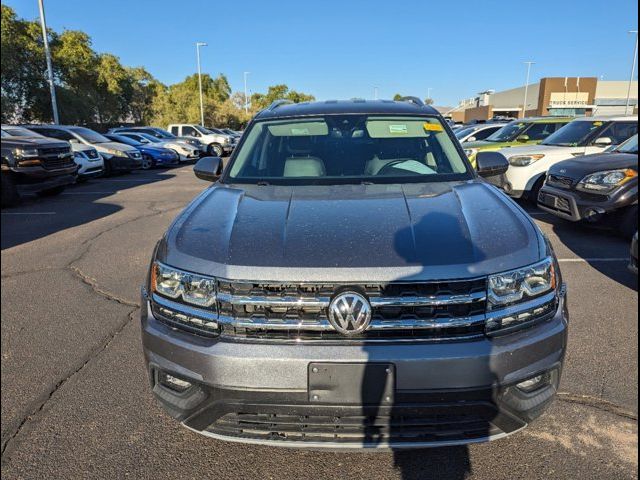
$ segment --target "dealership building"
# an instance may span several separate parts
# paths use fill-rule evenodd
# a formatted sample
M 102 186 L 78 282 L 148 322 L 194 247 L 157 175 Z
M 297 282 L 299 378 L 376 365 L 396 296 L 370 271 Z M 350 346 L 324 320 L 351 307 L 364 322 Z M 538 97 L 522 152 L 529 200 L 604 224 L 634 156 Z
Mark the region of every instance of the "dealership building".
M 453 109 L 448 112 L 441 112 L 459 122 L 467 122 L 475 120 L 488 120 L 495 117 L 504 117 L 519 118 L 535 116 L 565 116 L 620 115 L 625 113 L 629 85 L 629 81 L 606 81 L 591 77 L 547 77 L 526 87 L 526 105 L 524 109 L 525 86 L 498 92 L 491 90 L 482 91 L 475 97 L 463 100 Z M 633 81 L 631 87 L 628 113 L 638 113 L 638 81 Z

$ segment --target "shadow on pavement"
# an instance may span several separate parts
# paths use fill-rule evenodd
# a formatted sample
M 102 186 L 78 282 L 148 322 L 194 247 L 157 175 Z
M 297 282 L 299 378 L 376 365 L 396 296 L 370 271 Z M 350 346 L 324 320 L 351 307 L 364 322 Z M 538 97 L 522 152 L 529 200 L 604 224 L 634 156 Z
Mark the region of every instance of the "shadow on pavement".
M 21 204 L 14 208 L 2 209 L 0 242 L 2 250 L 45 237 L 60 231 L 94 221 L 114 214 L 123 209 L 123 206 L 98 201 L 112 195 L 116 192 L 169 179 L 175 176 L 170 170 L 159 170 L 136 171 L 129 174 L 92 179 L 69 187 L 59 196 L 46 198 L 34 195 L 24 196 Z

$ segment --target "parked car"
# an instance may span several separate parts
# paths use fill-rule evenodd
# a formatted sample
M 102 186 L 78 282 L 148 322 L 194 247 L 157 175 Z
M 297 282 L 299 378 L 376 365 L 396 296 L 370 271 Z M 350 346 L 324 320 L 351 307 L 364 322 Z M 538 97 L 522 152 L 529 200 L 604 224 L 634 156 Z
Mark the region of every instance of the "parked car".
M 236 144 L 243 134 L 236 131 L 227 128 L 218 129 L 226 134 L 230 135 L 236 138 Z
M 78 181 L 83 181 L 89 178 L 100 176 L 104 173 L 104 163 L 102 158 L 94 147 L 76 143 L 69 144 L 72 149 L 75 163 L 78 165 L 77 178 Z M 43 135 L 34 131 L 30 130 L 26 127 L 13 125 L 3 125 L 1 129 L 11 136 L 16 136 L 28 138 L 48 138 Z
M 215 133 L 208 129 L 196 124 L 170 124 L 167 128 L 171 133 L 177 136 L 191 137 L 197 139 L 205 145 L 206 153 L 210 155 L 214 155 L 219 157 L 230 154 L 233 150 L 235 143 L 234 137 L 230 135 L 222 133 Z
M 131 138 L 123 134 L 122 135 L 114 134 L 107 134 L 104 136 L 113 141 L 131 146 L 140 151 L 142 155 L 142 163 L 141 168 L 145 170 L 159 166 L 174 166 L 180 163 L 179 155 L 173 150 L 166 148 L 154 146 L 148 142 L 145 144 Z
M 606 153 L 582 156 L 559 162 L 550 167 L 538 198 L 539 207 L 561 218 L 575 222 L 582 221 L 607 225 L 615 228 L 629 239 L 638 229 L 638 136 L 637 134 L 613 151 Z
M 108 133 L 114 133 L 118 134 L 127 133 L 132 133 L 149 135 L 166 144 L 170 142 L 175 145 L 187 146 L 191 147 L 188 152 L 189 156 L 196 152 L 198 159 L 205 154 L 206 146 L 198 139 L 190 137 L 178 137 L 163 129 L 156 127 L 120 127 L 110 129 Z M 173 149 L 177 151 L 181 147 L 174 147 Z M 196 158 L 191 156 L 189 159 Z
M 176 153 L 180 162 L 186 162 L 196 160 L 200 158 L 202 154 L 202 151 L 183 140 L 171 140 L 161 139 L 145 133 L 139 132 L 125 132 L 127 131 L 117 134 L 128 138 L 145 145 L 168 149 Z
M 548 406 L 557 392 L 566 348 L 568 314 L 560 268 L 548 240 L 521 208 L 479 177 L 503 173 L 509 166 L 496 152 L 480 153 L 476 173 L 438 112 L 416 98 L 411 101 L 354 101 L 275 104 L 256 115 L 238 152 L 223 171 L 220 157 L 202 157 L 193 169 L 199 178 L 214 182 L 182 212 L 156 246 L 141 299 L 142 341 L 153 393 L 170 414 L 190 430 L 215 438 L 251 443 L 322 448 L 396 448 L 463 444 L 500 438 L 524 428 Z
M 117 172 L 126 173 L 142 167 L 142 155 L 138 150 L 128 145 L 112 141 L 104 136 L 92 130 L 85 127 L 57 125 L 30 125 L 29 129 L 48 137 L 62 139 L 74 144 L 81 144 L 93 147 L 97 150 L 104 161 L 104 170 L 105 174 L 109 174 Z
M 502 128 L 506 124 L 494 123 L 487 123 L 483 124 L 479 124 L 468 126 L 463 126 L 462 128 L 456 129 L 454 133 L 456 137 L 461 143 L 481 141 L 484 140 Z
M 637 116 L 622 116 L 618 117 L 585 117 L 576 119 L 553 134 L 537 145 L 510 148 L 499 151 L 506 157 L 510 164 L 504 180 L 503 187 L 507 194 L 516 198 L 526 197 L 536 202 L 547 172 L 551 167 L 561 161 L 584 155 L 601 153 L 610 146 L 620 144 L 638 132 Z
M 633 238 L 630 250 L 630 257 L 629 270 L 636 275 L 638 275 L 638 233 L 637 231 Z
M 475 165 L 475 157 L 479 151 L 496 151 L 501 149 L 529 144 L 538 144 L 550 135 L 574 119 L 567 117 L 533 117 L 510 122 L 484 140 L 473 142 L 468 142 L 464 147 L 466 153 L 473 165 Z
M 2 127 L 1 132 L 1 206 L 13 206 L 19 203 L 21 193 L 36 193 L 42 196 L 58 195 L 69 185 L 75 183 L 78 168 L 75 162 L 70 144 L 49 138 L 39 137 L 12 136 Z

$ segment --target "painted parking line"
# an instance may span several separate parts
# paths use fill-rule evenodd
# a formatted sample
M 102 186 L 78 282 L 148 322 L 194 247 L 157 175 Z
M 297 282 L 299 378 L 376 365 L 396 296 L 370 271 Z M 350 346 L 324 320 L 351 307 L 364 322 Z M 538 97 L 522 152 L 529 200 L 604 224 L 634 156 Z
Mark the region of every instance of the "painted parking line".
M 16 215 L 54 215 L 58 213 L 56 212 L 1 212 L 1 215 L 9 215 L 7 216 Z
M 580 263 L 603 262 L 628 262 L 630 258 L 617 258 L 572 258 L 558 259 L 558 262 L 563 263 Z

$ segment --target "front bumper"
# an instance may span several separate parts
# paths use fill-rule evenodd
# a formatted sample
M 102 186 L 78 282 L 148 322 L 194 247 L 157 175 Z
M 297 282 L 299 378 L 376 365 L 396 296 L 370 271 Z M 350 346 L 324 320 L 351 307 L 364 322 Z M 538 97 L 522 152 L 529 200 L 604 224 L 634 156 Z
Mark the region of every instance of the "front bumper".
M 464 444 L 497 439 L 518 431 L 540 415 L 553 399 L 557 390 L 567 342 L 568 312 L 563 294 L 556 315 L 545 323 L 505 336 L 458 341 L 336 345 L 233 342 L 197 337 L 170 328 L 153 318 L 147 299 L 143 297 L 141 313 L 143 346 L 154 394 L 169 413 L 186 427 L 208 436 L 232 441 L 287 446 L 340 449 L 359 448 L 408 448 Z M 310 363 L 387 364 L 394 370 L 393 399 L 352 403 L 324 402 L 313 397 L 310 387 Z M 528 395 L 514 385 L 547 371 L 551 377 L 547 385 Z M 167 372 L 193 384 L 184 393 L 177 393 L 157 380 L 160 372 Z
M 142 166 L 142 159 L 136 159 L 129 157 L 124 157 L 112 155 L 113 156 L 106 156 L 103 154 L 104 161 L 109 163 L 109 166 L 112 171 L 129 171 L 141 168 Z
M 583 193 L 578 191 L 558 188 L 545 184 L 540 191 L 538 198 L 538 205 L 541 209 L 561 218 L 574 222 L 583 221 L 587 221 L 595 223 L 602 220 L 605 217 L 629 205 L 631 199 L 626 195 L 615 194 L 611 196 Z

